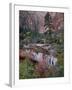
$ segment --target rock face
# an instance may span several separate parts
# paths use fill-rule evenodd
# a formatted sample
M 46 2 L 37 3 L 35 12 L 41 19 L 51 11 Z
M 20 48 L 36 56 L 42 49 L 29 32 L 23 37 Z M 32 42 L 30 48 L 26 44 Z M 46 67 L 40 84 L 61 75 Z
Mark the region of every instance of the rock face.
M 33 31 L 36 30 L 41 33 L 44 33 L 46 31 L 44 26 L 45 24 L 45 16 L 47 12 L 48 14 L 48 12 L 34 11 L 20 11 L 19 14 L 19 26 L 24 29 L 29 29 Z M 57 31 L 55 30 L 59 30 L 63 28 L 64 28 L 64 13 L 54 12 L 49 12 L 49 14 L 51 17 L 51 22 L 52 20 L 51 24 L 52 26 L 52 30 Z
M 42 33 L 46 31 L 44 26 L 45 24 L 45 19 L 44 18 L 47 12 L 36 12 L 36 16 L 37 15 L 39 19 L 38 18 L 39 22 L 39 32 Z
M 39 19 L 37 15 L 36 16 L 36 12 L 31 12 L 33 11 L 29 12 L 31 11 L 20 11 L 19 14 L 19 27 L 23 28 L 24 29 L 29 29 L 33 31 L 36 30 L 40 29 L 39 28 L 39 25 L 38 27 L 39 23 Z
M 53 30 L 56 30 L 54 31 L 59 30 L 60 30 L 64 28 L 64 13 L 59 13 L 55 12 L 53 13 L 54 12 L 50 13 L 50 14 L 52 18 L 52 24 Z

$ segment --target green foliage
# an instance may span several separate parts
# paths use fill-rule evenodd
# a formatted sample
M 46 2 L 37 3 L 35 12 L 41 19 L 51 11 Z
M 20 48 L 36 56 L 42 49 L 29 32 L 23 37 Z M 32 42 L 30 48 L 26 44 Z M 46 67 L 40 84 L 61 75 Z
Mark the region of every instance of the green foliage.
M 35 68 L 35 64 L 33 64 L 27 57 L 21 64 L 20 62 L 19 69 L 19 78 L 21 79 L 34 78 L 36 77 L 36 74 L 34 72 Z

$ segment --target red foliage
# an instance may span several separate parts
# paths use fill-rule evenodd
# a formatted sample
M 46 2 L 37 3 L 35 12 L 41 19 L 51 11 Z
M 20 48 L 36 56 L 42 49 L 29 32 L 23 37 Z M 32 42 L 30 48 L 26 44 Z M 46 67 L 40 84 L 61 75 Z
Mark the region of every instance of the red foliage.
M 44 76 L 47 70 L 47 66 L 45 61 L 43 60 L 44 61 L 40 61 L 36 66 L 36 73 L 37 71 L 40 76 Z
M 19 51 L 19 60 L 21 61 L 25 59 L 25 53 L 21 48 Z

